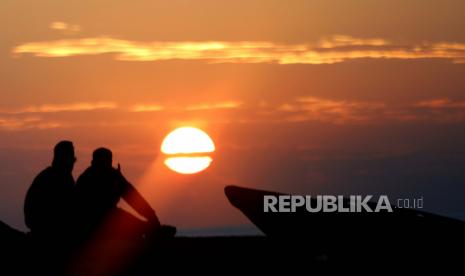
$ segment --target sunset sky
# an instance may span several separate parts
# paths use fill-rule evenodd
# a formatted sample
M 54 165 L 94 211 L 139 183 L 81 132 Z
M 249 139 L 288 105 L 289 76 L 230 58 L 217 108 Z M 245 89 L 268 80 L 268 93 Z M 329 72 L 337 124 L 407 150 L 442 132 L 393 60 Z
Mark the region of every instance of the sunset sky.
M 74 172 L 75 179 L 89 165 L 93 149 L 104 145 L 113 150 L 115 165 L 119 162 L 123 172 L 150 202 L 163 222 L 176 225 L 181 229 L 223 227 L 247 224 L 248 220 L 227 202 L 222 188 L 230 184 L 286 192 L 312 194 L 386 194 L 393 198 L 424 198 L 425 210 L 465 219 L 465 15 L 465 0 L 362 0 L 290 1 L 271 0 L 201 1 L 46 0 L 42 1 L 2 0 L 0 5 L 0 220 L 24 230 L 22 207 L 25 194 L 35 175 L 51 163 L 53 145 L 65 138 L 74 142 L 78 159 Z M 160 146 L 164 137 L 172 130 L 181 126 L 199 127 L 210 135 L 216 146 L 211 166 L 200 174 L 180 175 L 164 166 Z

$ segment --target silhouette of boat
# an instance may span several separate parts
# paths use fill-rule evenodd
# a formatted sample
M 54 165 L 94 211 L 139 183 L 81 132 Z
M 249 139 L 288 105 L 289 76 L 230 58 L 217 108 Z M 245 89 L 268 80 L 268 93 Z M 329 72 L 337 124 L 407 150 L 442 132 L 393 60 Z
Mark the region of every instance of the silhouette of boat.
M 465 222 L 450 218 L 412 209 L 397 208 L 393 205 L 393 212 L 349 212 L 345 213 L 337 212 L 326 213 L 322 212 L 311 213 L 302 208 L 293 212 L 264 212 L 264 195 L 278 196 L 286 194 L 271 191 L 267 191 L 234 186 L 226 186 L 225 193 L 231 204 L 237 208 L 268 237 L 283 241 L 294 242 L 305 245 L 318 252 L 330 253 L 343 258 L 350 256 L 379 259 L 380 256 L 388 256 L 394 254 L 399 257 L 432 257 L 436 258 L 442 252 L 452 246 L 458 249 L 464 244 Z M 368 206 L 374 208 L 377 204 L 369 201 Z M 316 204 L 316 199 L 312 198 L 312 206 Z M 348 204 L 349 199 L 345 198 L 343 203 Z

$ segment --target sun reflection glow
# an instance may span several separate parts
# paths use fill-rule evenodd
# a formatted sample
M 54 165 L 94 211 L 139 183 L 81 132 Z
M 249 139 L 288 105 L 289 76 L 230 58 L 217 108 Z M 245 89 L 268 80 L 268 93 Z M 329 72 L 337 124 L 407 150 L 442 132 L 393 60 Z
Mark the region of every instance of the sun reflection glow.
M 209 157 L 170 157 L 165 160 L 164 164 L 172 170 L 182 174 L 193 174 L 205 170 L 210 165 L 213 160 Z

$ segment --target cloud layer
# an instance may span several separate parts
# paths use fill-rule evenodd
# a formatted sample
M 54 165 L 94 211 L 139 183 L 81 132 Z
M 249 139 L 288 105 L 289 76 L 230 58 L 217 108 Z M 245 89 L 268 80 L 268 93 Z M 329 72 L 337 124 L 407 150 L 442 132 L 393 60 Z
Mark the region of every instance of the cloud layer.
M 6 109 L 0 110 L 0 113 L 14 114 L 31 113 L 50 113 L 59 112 L 82 111 L 87 111 L 103 109 L 115 109 L 117 106 L 117 104 L 112 102 L 76 102 L 78 103 L 60 104 L 52 104 L 34 105 L 23 108 L 11 109 Z
M 435 58 L 448 59 L 455 63 L 465 63 L 465 44 L 445 42 L 435 43 L 424 42 L 414 45 L 395 43 L 382 39 L 366 39 L 356 38 L 349 36 L 339 35 L 322 39 L 316 43 L 306 44 L 282 44 L 271 42 L 253 42 L 249 41 L 235 42 L 214 41 L 194 42 L 145 42 L 117 39 L 109 37 L 99 37 L 32 42 L 19 45 L 12 50 L 14 55 L 29 54 L 40 57 L 66 57 L 84 55 L 114 54 L 115 60 L 132 61 L 157 61 L 178 59 L 187 60 L 203 60 L 213 63 L 266 63 L 289 64 L 331 64 L 356 59 L 366 58 L 381 59 L 414 59 Z
M 456 123 L 465 121 L 465 101 L 457 100 L 453 100 L 446 98 L 425 100 L 403 104 L 398 104 L 383 102 L 342 100 L 336 100 L 312 97 L 305 97 L 296 99 L 278 107 L 278 111 L 281 112 L 279 116 L 283 121 L 298 122 L 311 121 L 317 121 L 336 124 L 377 124 L 387 122 L 421 122 L 423 121 L 435 123 Z
M 274 122 L 285 123 L 308 122 L 319 122 L 331 124 L 353 124 L 374 125 L 389 122 L 399 123 L 418 122 L 445 123 L 465 123 L 465 101 L 442 98 L 418 101 L 402 104 L 374 101 L 337 100 L 333 99 L 313 97 L 303 97 L 276 104 L 260 103 L 256 104 L 233 101 L 208 102 L 182 106 L 164 105 L 160 103 L 126 105 L 107 102 L 55 104 L 47 104 L 7 110 L 0 110 L 0 130 L 42 129 L 81 126 L 122 125 L 151 124 L 154 120 L 167 123 L 188 118 L 199 118 L 212 123 L 269 123 Z M 153 112 L 157 112 L 157 116 L 153 117 Z M 120 119 L 114 121 L 115 116 Z
M 49 28 L 53 30 L 60 31 L 64 33 L 70 34 L 77 33 L 81 31 L 81 27 L 79 25 L 66 23 L 67 22 L 56 21 L 51 23 L 50 22 Z

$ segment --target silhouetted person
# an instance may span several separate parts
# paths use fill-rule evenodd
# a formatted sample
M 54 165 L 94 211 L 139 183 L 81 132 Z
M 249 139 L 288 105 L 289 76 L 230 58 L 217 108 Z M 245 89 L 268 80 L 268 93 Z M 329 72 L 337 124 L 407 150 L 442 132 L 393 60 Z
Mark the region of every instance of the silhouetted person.
M 72 175 L 72 171 L 76 160 L 74 152 L 74 147 L 71 141 L 61 141 L 55 146 L 52 164 L 37 175 L 27 193 L 24 206 L 25 223 L 30 230 L 33 238 L 45 241 L 52 241 L 57 242 L 68 236 L 71 229 L 71 224 L 73 212 L 73 191 L 75 182 Z
M 125 238 L 137 238 L 141 237 L 145 234 L 151 234 L 165 232 L 174 237 L 175 231 L 175 227 L 162 227 L 154 211 L 150 205 L 126 179 L 122 174 L 119 165 L 117 169 L 112 167 L 112 153 L 109 149 L 103 148 L 99 148 L 93 152 L 93 159 L 90 166 L 78 179 L 76 185 L 76 197 L 80 216 L 79 221 L 82 227 L 82 232 L 85 234 L 103 233 L 106 237 L 114 235 L 121 235 Z M 139 219 L 122 209 L 117 207 L 117 204 L 122 197 L 139 215 L 146 219 L 146 221 Z

